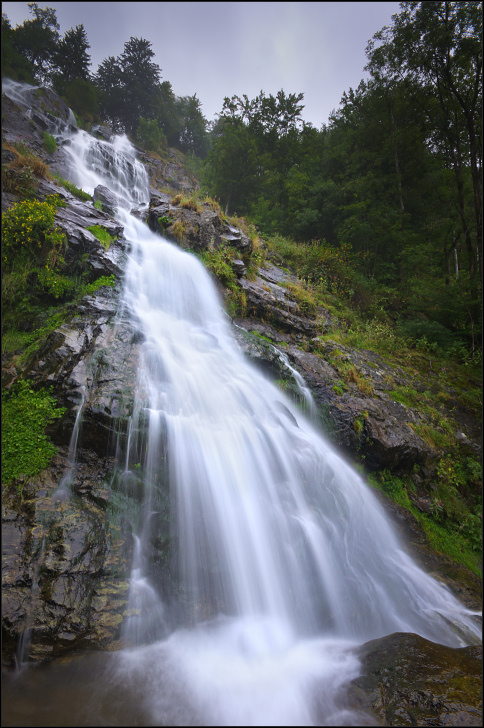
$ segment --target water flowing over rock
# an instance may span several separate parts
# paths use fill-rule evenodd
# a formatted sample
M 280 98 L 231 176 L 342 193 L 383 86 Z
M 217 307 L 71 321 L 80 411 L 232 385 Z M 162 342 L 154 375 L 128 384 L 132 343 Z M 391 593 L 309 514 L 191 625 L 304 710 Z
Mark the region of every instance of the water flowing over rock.
M 372 444 L 375 466 L 407 467 L 406 460 L 426 462 L 431 455 L 410 429 L 396 427 L 398 406 L 384 397 L 384 373 L 377 361 L 382 394 L 378 403 L 352 391 L 353 398 L 335 393 L 337 368 L 313 353 L 321 344 L 315 317 L 303 314 L 290 291 L 291 276 L 269 263 L 249 282 L 239 265 L 239 281 L 254 319 L 240 319 L 236 337 L 223 311 L 220 297 L 201 261 L 159 234 L 174 235 L 174 221 L 183 224 L 182 246 L 204 251 L 228 243 L 244 254 L 252 241 L 207 209 L 196 212 L 170 203 L 161 193 L 150 195 L 150 179 L 127 138 L 99 139 L 62 128 L 63 159 L 73 181 L 102 201 L 103 212 L 64 193 L 68 207 L 59 209 L 55 218 L 68 237 L 68 264 L 73 272 L 83 257 L 95 277 L 113 274 L 122 284 L 85 297 L 61 326 L 49 334 L 20 372 L 37 386 L 49 382 L 68 413 L 48 430 L 60 449 L 49 468 L 33 481 L 21 479 L 5 498 L 4 659 L 9 664 L 43 661 L 74 650 L 112 650 L 117 653 L 83 657 L 65 666 L 82 724 L 122 725 L 135 714 L 142 724 L 249 725 L 355 725 L 390 718 L 374 696 L 390 643 L 412 655 L 429 654 L 436 642 L 435 660 L 443 660 L 444 672 L 462 647 L 480 641 L 476 614 L 415 563 L 402 544 L 377 497 L 322 434 L 307 384 L 315 391 L 320 410 L 337 408 L 343 443 L 361 409 L 368 411 L 363 431 Z M 38 670 L 41 697 L 31 688 L 32 670 L 22 673 L 31 716 L 39 714 L 39 704 L 55 705 L 58 687 L 55 664 Z M 283 372 L 306 405 L 306 414 L 271 381 Z M 116 238 L 107 251 L 85 228 L 99 220 Z M 397 684 L 398 700 L 409 703 L 420 686 L 418 673 L 416 689 Z M 274 344 L 254 340 L 253 329 L 273 332 Z M 310 337 L 314 351 L 301 352 L 294 344 Z M 475 675 L 474 652 L 467 648 L 469 674 Z M 474 717 L 475 697 L 460 713 Z M 12 702 L 5 708 L 15 722 L 17 706 Z M 363 370 L 352 351 L 340 351 Z M 344 695 L 350 682 L 354 688 L 349 705 Z M 394 633 L 405 633 L 401 642 L 390 640 Z

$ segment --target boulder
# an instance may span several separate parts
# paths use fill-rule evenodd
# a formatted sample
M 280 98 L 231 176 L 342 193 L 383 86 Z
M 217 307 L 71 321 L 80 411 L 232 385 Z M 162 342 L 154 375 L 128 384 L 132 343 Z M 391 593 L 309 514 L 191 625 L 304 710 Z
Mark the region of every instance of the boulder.
M 115 216 L 117 209 L 119 205 L 119 202 L 115 194 L 106 187 L 102 185 L 98 185 L 95 189 L 93 195 L 94 201 L 100 201 L 102 205 L 103 212 L 107 213 L 112 216 Z
M 455 649 L 431 642 L 418 635 L 405 633 L 396 633 L 365 643 L 356 651 L 361 661 L 361 675 L 350 683 L 348 694 L 349 708 L 373 714 L 382 725 L 399 726 L 482 726 L 482 645 Z

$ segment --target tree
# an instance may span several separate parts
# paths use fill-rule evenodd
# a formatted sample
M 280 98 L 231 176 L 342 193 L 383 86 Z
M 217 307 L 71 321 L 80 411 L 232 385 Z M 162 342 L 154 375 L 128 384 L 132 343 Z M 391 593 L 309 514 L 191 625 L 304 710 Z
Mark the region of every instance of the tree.
M 451 2 L 401 2 L 402 11 L 392 17 L 393 28 L 385 28 L 374 36 L 367 49 L 369 61 L 367 68 L 376 79 L 386 79 L 388 84 L 400 79 L 407 82 L 409 90 L 416 89 L 424 90 L 425 94 L 419 93 L 419 102 L 426 113 L 428 124 L 428 141 L 454 171 L 455 179 L 456 201 L 467 251 L 470 276 L 474 277 L 477 263 L 482 277 L 482 192 L 481 183 L 482 161 L 482 2 Z M 470 203 L 465 192 L 467 168 L 472 179 L 473 197 Z
M 99 103 L 101 116 L 112 125 L 114 131 L 123 131 L 122 113 L 125 100 L 123 92 L 122 79 L 122 71 L 117 58 L 110 56 L 103 60 L 103 62 L 99 65 L 97 73 L 94 79 L 95 84 L 99 91 Z
M 178 101 L 178 113 L 180 121 L 179 140 L 178 146 L 182 152 L 190 152 L 203 159 L 206 157 L 208 143 L 206 129 L 207 122 L 201 111 L 201 103 L 195 93 L 193 96 L 181 97 Z
M 13 79 L 27 82 L 31 84 L 35 84 L 34 69 L 31 63 L 15 49 L 14 40 L 14 32 L 11 27 L 10 22 L 6 14 L 2 14 L 1 48 L 2 58 L 1 62 L 2 70 L 2 75 Z
M 203 168 L 203 181 L 208 191 L 213 197 L 217 197 L 225 207 L 225 213 L 235 209 L 242 213 L 246 212 L 251 194 L 255 193 L 255 179 L 257 163 L 257 151 L 255 141 L 251 136 L 248 128 L 240 118 L 225 116 L 220 117 L 211 133 L 212 137 L 211 147 Z
M 131 37 L 129 41 L 125 44 L 123 53 L 119 59 L 119 65 L 121 69 L 121 80 L 124 96 L 123 112 L 122 116 L 125 124 L 126 131 L 134 135 L 141 116 L 149 119 L 153 118 L 156 107 L 156 98 L 157 86 L 160 80 L 161 70 L 158 65 L 151 61 L 155 54 L 151 48 L 151 43 L 145 39 Z
M 95 82 L 101 92 L 101 109 L 116 130 L 122 130 L 134 137 L 139 124 L 140 118 L 151 119 L 155 118 L 159 95 L 159 85 L 161 70 L 158 65 L 151 60 L 155 55 L 151 47 L 151 43 L 145 39 L 132 37 L 125 43 L 123 53 L 117 58 L 109 57 L 102 62 L 95 77 Z
M 49 7 L 41 8 L 35 3 L 28 3 L 29 10 L 35 17 L 31 20 L 27 20 L 13 31 L 13 43 L 16 50 L 31 63 L 34 69 L 35 78 L 42 83 L 48 83 L 54 66 L 54 59 L 59 40 L 59 25 L 57 21 L 55 9 Z
M 61 76 L 63 82 L 68 83 L 76 79 L 89 80 L 89 67 L 91 64 L 90 57 L 87 52 L 90 47 L 85 29 L 82 24 L 67 31 L 57 45 L 53 60 L 55 64 L 57 73 Z

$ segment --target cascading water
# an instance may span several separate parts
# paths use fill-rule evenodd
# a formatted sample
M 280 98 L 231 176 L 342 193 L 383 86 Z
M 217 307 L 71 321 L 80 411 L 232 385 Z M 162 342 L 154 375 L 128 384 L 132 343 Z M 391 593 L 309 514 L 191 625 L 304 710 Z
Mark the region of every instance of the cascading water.
M 143 475 L 141 508 L 133 523 L 135 543 L 128 612 L 124 633 L 127 648 L 115 657 L 109 681 L 122 685 L 130 681 L 138 685 L 137 700 L 146 725 L 264 725 L 357 724 L 361 719 L 338 709 L 335 700 L 339 688 L 358 674 L 358 662 L 348 647 L 397 631 L 415 632 L 442 645 L 461 646 L 479 638 L 480 632 L 471 614 L 448 591 L 420 569 L 402 549 L 377 500 L 358 475 L 339 457 L 302 412 L 243 358 L 233 338 L 211 280 L 199 261 L 154 233 L 128 212 L 130 206 L 148 202 L 147 176 L 126 138 L 100 142 L 79 131 L 67 146 L 73 165 L 72 180 L 90 193 L 101 182 L 120 198 L 118 215 L 131 246 L 125 279 L 124 303 L 145 336 L 124 475 L 128 485 L 134 461 L 129 453 L 138 451 Z M 160 490 L 170 494 L 172 571 L 176 584 L 176 599 L 158 589 L 149 560 L 149 546 L 155 526 Z

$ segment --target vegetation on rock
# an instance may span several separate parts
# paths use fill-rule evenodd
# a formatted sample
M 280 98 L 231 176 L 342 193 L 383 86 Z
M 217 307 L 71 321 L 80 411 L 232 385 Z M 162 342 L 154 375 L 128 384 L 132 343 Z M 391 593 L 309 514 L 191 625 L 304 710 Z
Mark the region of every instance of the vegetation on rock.
M 58 408 L 56 399 L 46 390 L 42 390 L 35 392 L 27 382 L 20 380 L 9 390 L 4 390 L 2 394 L 2 484 L 9 485 L 15 480 L 29 478 L 38 474 L 42 468 L 46 467 L 57 450 L 45 433 L 45 426 L 65 413 L 65 408 Z

